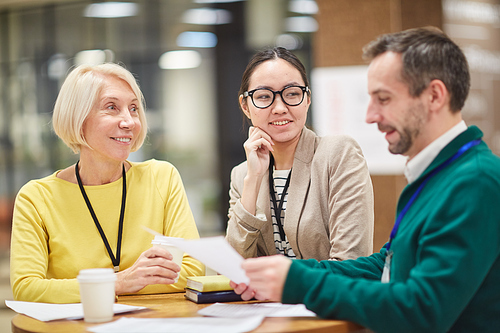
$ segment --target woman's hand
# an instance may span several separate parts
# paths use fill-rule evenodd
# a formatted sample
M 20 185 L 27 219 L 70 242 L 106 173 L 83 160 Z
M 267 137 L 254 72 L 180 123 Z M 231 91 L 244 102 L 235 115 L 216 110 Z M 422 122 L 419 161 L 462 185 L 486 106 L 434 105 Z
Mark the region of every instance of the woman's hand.
M 273 150 L 272 146 L 274 144 L 270 136 L 264 131 L 257 127 L 249 127 L 249 136 L 243 145 L 246 153 L 248 171 L 248 175 L 253 176 L 263 176 L 269 167 L 269 152 Z
M 138 291 L 149 285 L 156 284 L 173 284 L 181 269 L 177 264 L 172 261 L 173 257 L 167 250 L 156 246 L 154 246 L 143 252 L 131 267 L 123 271 L 117 273 L 117 278 L 115 286 L 115 291 L 116 295 L 139 292 Z
M 269 167 L 270 156 L 269 155 L 270 151 L 273 151 L 272 145 L 274 144 L 270 136 L 258 127 L 249 127 L 249 138 L 244 142 L 244 147 L 247 159 L 247 175 L 245 176 L 243 188 L 240 200 L 244 208 L 250 213 L 256 215 L 256 203 L 258 194 L 260 189 L 260 185 L 265 174 Z

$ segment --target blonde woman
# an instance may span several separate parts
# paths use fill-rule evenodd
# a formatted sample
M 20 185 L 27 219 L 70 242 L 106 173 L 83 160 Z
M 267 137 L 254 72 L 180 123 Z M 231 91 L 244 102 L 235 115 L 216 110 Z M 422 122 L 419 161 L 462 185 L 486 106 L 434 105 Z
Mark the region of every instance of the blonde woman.
M 172 255 L 166 250 L 151 246 L 152 236 L 142 229 L 142 224 L 165 235 L 186 238 L 199 238 L 197 230 L 178 171 L 170 163 L 153 160 L 137 163 L 127 161 L 129 154 L 140 148 L 147 134 L 147 127 L 143 95 L 132 74 L 124 68 L 113 63 L 94 66 L 83 65 L 72 70 L 62 86 L 55 105 L 53 116 L 54 132 L 80 157 L 77 163 L 44 178 L 28 182 L 18 193 L 15 204 L 11 248 L 11 283 L 15 300 L 57 303 L 80 302 L 79 289 L 76 277 L 81 269 L 102 267 L 114 269 L 117 275 L 116 294 L 181 292 L 184 288 L 187 276 L 203 274 L 204 266 L 186 254 L 181 268 L 172 261 Z M 174 280 L 178 275 L 180 280 L 174 284 Z

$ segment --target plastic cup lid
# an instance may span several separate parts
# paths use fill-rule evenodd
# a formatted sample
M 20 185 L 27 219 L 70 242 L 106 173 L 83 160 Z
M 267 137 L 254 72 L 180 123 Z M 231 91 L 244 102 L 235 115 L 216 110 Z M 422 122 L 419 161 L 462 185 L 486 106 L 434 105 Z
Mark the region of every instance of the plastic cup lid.
M 88 269 L 80 270 L 79 274 L 77 278 L 79 282 L 110 282 L 116 280 L 116 276 L 114 273 L 113 269 L 109 268 L 96 268 L 92 269 Z

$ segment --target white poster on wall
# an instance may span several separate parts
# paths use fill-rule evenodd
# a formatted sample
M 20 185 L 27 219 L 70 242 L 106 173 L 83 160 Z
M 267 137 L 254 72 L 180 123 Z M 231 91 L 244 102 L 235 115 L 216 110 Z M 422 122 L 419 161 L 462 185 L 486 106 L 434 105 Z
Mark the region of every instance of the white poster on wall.
M 391 154 L 388 150 L 388 145 L 383 134 L 379 132 L 376 124 L 366 124 L 365 119 L 369 98 L 367 90 L 367 66 L 347 66 L 342 67 L 315 68 L 311 73 L 313 125 L 315 131 L 319 136 L 342 134 L 351 135 L 360 145 L 367 162 L 369 170 L 372 175 L 383 175 L 402 174 L 407 159 L 403 156 Z

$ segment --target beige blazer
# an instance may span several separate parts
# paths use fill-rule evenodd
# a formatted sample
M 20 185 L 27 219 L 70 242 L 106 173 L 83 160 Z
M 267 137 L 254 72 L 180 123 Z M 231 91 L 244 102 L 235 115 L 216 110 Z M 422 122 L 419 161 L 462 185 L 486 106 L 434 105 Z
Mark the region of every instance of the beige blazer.
M 296 149 L 288 193 L 284 224 L 284 230 L 294 252 L 299 259 L 338 260 L 352 259 L 372 254 L 373 242 L 373 194 L 372 185 L 367 166 L 359 146 L 351 137 L 343 135 L 326 137 L 319 137 L 312 131 L 304 127 Z M 271 215 L 268 174 L 263 178 L 258 197 L 256 215 L 251 214 L 241 205 L 240 198 L 243 187 L 243 180 L 247 171 L 247 161 L 233 168 L 231 174 L 229 218 L 226 235 L 228 242 L 245 258 L 271 255 L 276 254 Z

